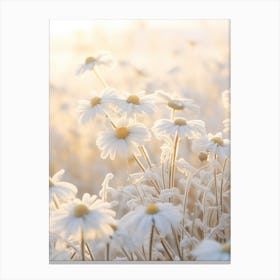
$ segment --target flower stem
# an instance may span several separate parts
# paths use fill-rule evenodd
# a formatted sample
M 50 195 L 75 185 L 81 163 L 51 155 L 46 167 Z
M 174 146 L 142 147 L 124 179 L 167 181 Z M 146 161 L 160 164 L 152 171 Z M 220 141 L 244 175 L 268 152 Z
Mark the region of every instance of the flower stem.
M 147 163 L 150 169 L 152 168 L 152 164 L 149 156 L 147 151 L 144 146 L 139 146 L 139 149 L 140 151 L 143 155 L 146 160 Z M 153 185 L 154 183 L 157 187 L 159 191 L 160 190 L 160 186 L 156 179 L 151 181 L 153 181 Z
M 177 233 L 173 227 L 171 225 L 172 233 L 173 233 L 176 246 L 180 260 L 183 260 L 182 257 L 180 248 L 179 244 L 178 237 Z
M 145 146 L 139 146 L 139 150 L 141 151 L 145 158 L 150 169 L 152 166 L 152 165 L 146 150 L 144 147 Z
M 172 109 L 171 112 L 171 117 L 170 117 L 173 122 L 175 114 L 175 109 Z
M 196 208 L 197 208 L 195 204 L 194 206 L 194 210 L 192 216 L 192 221 L 191 236 L 195 235 L 194 234 L 194 230 L 196 218 Z
M 185 190 L 184 196 L 183 209 L 183 214 L 182 227 L 182 231 L 181 238 L 183 238 L 183 234 L 185 226 L 185 217 L 186 211 L 188 200 L 188 196 L 190 188 L 190 184 L 193 176 L 194 175 L 190 174 L 187 179 Z
M 124 248 L 124 247 L 121 246 L 121 249 L 123 253 L 127 258 L 128 260 L 132 260 L 131 259 L 128 253 Z
M 134 154 L 133 157 L 136 162 L 142 171 L 145 173 L 145 169 L 141 162 L 139 160 Z
M 92 252 L 87 243 L 86 241 L 85 243 L 86 247 L 89 253 L 91 260 L 94 261 L 95 259 L 95 258 Z
M 214 167 L 214 183 L 215 195 L 216 199 L 217 213 L 217 222 L 219 225 L 219 208 L 218 193 L 217 178 L 217 170 L 215 166 Z M 217 160 L 217 154 L 215 154 L 214 157 L 215 160 Z
M 114 129 L 117 128 L 117 127 L 113 121 L 111 119 L 108 114 L 105 113 L 105 117 L 109 120 L 111 124 Z
M 146 255 L 144 245 L 142 245 L 142 250 L 144 258 L 145 261 L 146 259 Z
M 108 241 L 106 244 L 106 261 L 107 261 L 111 260 L 109 259 L 110 253 L 110 244 Z
M 172 169 L 171 167 L 172 163 L 172 155 L 170 152 L 168 159 L 168 163 L 169 167 L 168 176 L 169 177 L 168 180 L 168 188 L 172 187 L 171 186 L 172 176 L 171 168 Z
M 152 224 L 150 237 L 149 248 L 149 261 L 153 260 L 152 259 L 152 250 L 153 242 L 154 228 L 155 227 L 154 222 Z
M 165 167 L 164 160 L 163 160 L 161 165 L 162 169 L 161 168 L 162 177 L 162 181 L 163 189 L 165 189 Z
M 81 253 L 82 261 L 85 261 L 85 243 L 83 230 L 81 230 Z
M 76 254 L 76 251 L 74 251 L 70 258 L 72 260 Z
M 176 133 L 174 143 L 174 150 L 171 164 L 172 170 L 171 176 L 172 180 L 171 182 L 172 184 L 171 183 L 172 188 L 174 188 L 175 182 L 175 164 L 178 148 L 178 144 L 179 138 L 178 133 Z
M 170 260 L 173 261 L 173 259 L 172 255 L 169 251 L 164 241 L 165 240 L 160 239 L 162 245 Z
M 223 203 L 223 188 L 224 174 L 226 165 L 228 158 L 225 158 L 222 171 L 221 183 L 220 190 L 220 206 L 221 214 L 223 210 L 222 211 Z
M 61 208 L 60 207 L 60 204 L 58 199 L 55 193 L 53 193 L 52 196 L 54 203 L 57 209 Z
M 109 86 L 108 85 L 102 77 L 96 67 L 96 65 L 93 69 L 94 72 L 96 76 L 105 88 Z
M 173 261 L 172 252 L 170 252 L 170 247 L 168 250 L 168 246 L 165 240 L 161 238 L 163 237 L 160 236 L 160 233 L 156 227 L 155 225 L 154 228 L 160 239 L 160 241 L 162 245 L 170 260 Z
M 145 173 L 145 169 L 143 165 L 138 158 L 134 155 L 133 156 L 134 160 L 135 160 L 142 171 L 144 173 Z M 151 182 L 155 188 L 158 193 L 160 193 L 160 189 L 159 188 L 153 179 L 152 181 L 151 179 Z

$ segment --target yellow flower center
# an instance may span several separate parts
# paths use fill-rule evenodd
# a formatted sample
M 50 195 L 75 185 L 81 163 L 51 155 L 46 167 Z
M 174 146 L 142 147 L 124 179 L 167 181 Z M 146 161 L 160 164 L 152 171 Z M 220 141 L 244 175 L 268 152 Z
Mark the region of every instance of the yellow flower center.
M 221 146 L 225 145 L 224 144 L 224 142 L 222 138 L 215 136 L 212 138 L 211 137 L 211 141 Z
M 93 97 L 90 101 L 91 106 L 93 107 L 99 104 L 100 104 L 101 100 L 101 98 L 99 97 Z
M 49 179 L 49 188 L 53 187 L 54 185 L 54 183 L 50 177 Z
M 159 210 L 159 209 L 157 205 L 155 204 L 149 204 L 146 208 L 146 213 L 149 214 L 155 214 L 160 211 Z
M 199 160 L 202 162 L 207 160 L 208 158 L 208 154 L 205 152 L 200 152 L 198 158 L 199 156 Z
M 113 229 L 114 233 L 117 229 L 117 226 L 113 224 L 110 224 L 110 227 Z
M 225 243 L 221 248 L 221 251 L 225 253 L 230 253 L 231 249 L 231 247 L 229 243 Z
M 119 127 L 117 128 L 116 129 L 116 130 L 115 134 L 116 132 L 116 137 L 120 139 L 123 139 L 127 137 L 129 133 L 129 131 L 127 127 Z
M 183 106 L 180 102 L 176 101 L 169 101 L 168 104 L 168 106 L 174 110 L 183 110 L 184 108 L 184 104 Z
M 176 120 L 175 118 L 174 124 L 177 125 L 181 126 L 186 125 L 186 120 L 182 118 L 177 118 Z
M 140 100 L 138 96 L 136 95 L 130 95 L 127 99 L 127 103 L 130 103 L 138 105 L 140 104 Z
M 82 204 L 77 205 L 74 209 L 74 215 L 77 217 L 81 217 L 87 214 L 88 214 L 89 210 L 89 209 L 86 205 Z
M 97 60 L 93 57 L 87 57 L 85 61 L 85 64 L 89 64 L 96 61 Z

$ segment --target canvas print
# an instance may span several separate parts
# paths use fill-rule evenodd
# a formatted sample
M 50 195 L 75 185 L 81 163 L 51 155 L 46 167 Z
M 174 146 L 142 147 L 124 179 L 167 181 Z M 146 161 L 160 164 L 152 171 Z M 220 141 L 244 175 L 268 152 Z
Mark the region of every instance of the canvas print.
M 176 262 L 180 263 L 211 262 L 230 262 L 230 256 L 230 21 L 225 19 L 178 20 L 100 20 L 84 21 L 50 20 L 50 29 L 49 158 L 49 263 L 96 263 L 100 262 L 131 263 L 147 263 Z

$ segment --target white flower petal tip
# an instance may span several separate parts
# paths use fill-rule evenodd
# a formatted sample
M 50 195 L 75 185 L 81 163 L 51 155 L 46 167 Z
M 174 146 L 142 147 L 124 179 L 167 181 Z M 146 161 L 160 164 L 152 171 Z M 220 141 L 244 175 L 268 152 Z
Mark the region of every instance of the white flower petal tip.
M 49 203 L 54 202 L 58 204 L 74 199 L 78 191 L 76 186 L 72 184 L 67 182 L 61 181 L 63 176 L 65 172 L 62 168 L 61 170 L 57 172 L 54 176 L 49 178 Z
M 205 261 L 229 261 L 230 259 L 230 243 L 228 242 L 224 244 L 221 244 L 214 240 L 210 240 L 206 239 L 207 240 L 203 240 L 192 252 L 192 255 L 196 257 L 196 260 Z

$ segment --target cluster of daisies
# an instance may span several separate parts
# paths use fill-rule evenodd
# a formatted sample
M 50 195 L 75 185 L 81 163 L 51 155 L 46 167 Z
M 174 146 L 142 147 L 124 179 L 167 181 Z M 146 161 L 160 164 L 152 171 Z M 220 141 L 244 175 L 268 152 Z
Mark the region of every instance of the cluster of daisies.
M 96 139 L 96 144 L 102 159 L 119 160 L 133 162 L 138 171 L 127 175 L 127 184 L 121 186 L 112 184 L 113 174 L 109 172 L 105 177 L 98 194 L 83 194 L 81 199 L 77 198 L 78 189 L 75 185 L 63 181 L 64 169 L 49 178 L 50 232 L 50 259 L 54 261 L 62 260 L 75 261 L 216 261 L 230 260 L 230 142 L 227 136 L 229 129 L 229 119 L 225 118 L 223 132 L 208 133 L 204 120 L 190 119 L 192 115 L 199 114 L 200 107 L 192 100 L 162 91 L 130 93 L 123 92 L 109 86 L 99 72 L 98 65 L 113 65 L 110 53 L 100 53 L 93 57 L 88 57 L 76 73 L 93 72 L 104 87 L 102 91 L 88 99 L 80 100 L 77 108 L 80 124 L 90 123 L 94 124 L 98 123 L 103 126 Z M 225 111 L 229 112 L 229 91 L 224 91 Z M 170 112 L 163 118 L 154 120 L 152 116 L 161 112 Z M 191 157 L 196 157 L 199 163 L 196 167 L 191 164 Z M 157 149 L 151 148 L 153 142 L 159 143 Z M 149 120 L 148 125 L 138 120 Z

